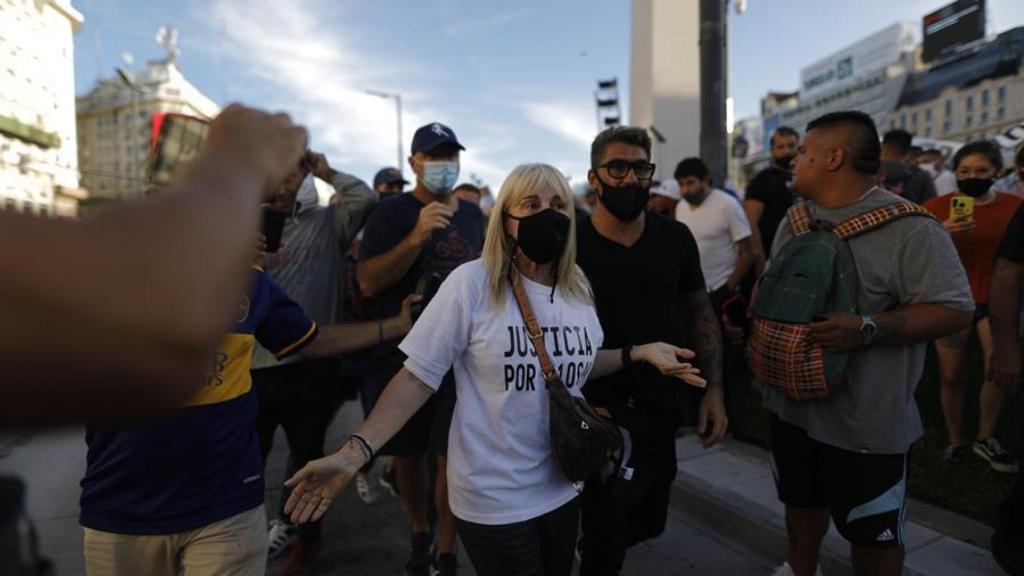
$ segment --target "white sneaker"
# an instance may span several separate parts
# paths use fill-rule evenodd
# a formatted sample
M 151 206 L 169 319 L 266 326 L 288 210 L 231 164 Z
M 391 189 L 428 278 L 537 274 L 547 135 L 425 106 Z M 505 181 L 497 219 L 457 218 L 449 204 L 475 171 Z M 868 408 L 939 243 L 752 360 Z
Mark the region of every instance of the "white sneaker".
M 359 498 L 367 505 L 371 505 L 378 501 L 379 497 L 379 492 L 375 489 L 374 484 L 370 480 L 369 474 L 362 472 L 358 472 L 356 476 L 356 487 Z
M 787 562 L 780 566 L 772 573 L 772 576 L 796 576 L 789 564 Z M 822 572 L 820 564 L 819 564 L 815 573 L 815 576 L 822 576 Z
M 281 556 L 291 542 L 296 533 L 296 527 L 279 519 L 273 519 L 269 525 L 268 536 L 269 542 L 268 559 L 273 559 Z

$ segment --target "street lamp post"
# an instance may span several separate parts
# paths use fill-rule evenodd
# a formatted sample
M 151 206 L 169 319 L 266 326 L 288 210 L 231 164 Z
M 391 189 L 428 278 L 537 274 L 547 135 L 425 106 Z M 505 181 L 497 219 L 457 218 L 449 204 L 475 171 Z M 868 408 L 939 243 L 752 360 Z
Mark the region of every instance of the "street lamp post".
M 403 144 L 402 115 L 402 104 L 401 95 L 397 93 L 391 93 L 373 90 L 366 90 L 365 92 L 370 95 L 385 99 L 394 99 L 396 106 L 397 130 L 397 168 L 404 178 Z

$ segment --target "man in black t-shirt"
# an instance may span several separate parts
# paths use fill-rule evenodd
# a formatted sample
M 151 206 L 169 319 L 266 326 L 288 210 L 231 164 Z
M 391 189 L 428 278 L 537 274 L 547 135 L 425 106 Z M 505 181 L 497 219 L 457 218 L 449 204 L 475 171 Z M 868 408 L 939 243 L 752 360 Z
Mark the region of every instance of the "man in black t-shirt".
M 901 129 L 894 129 L 883 134 L 881 155 L 882 165 L 878 175 L 881 185 L 893 193 L 918 204 L 922 204 L 937 195 L 934 181 L 928 173 L 910 164 L 913 135 L 908 131 Z
M 644 129 L 619 127 L 599 133 L 592 146 L 589 180 L 598 200 L 591 218 L 577 224 L 578 262 L 592 283 L 597 311 L 605 336 L 605 348 L 625 347 L 658 340 L 695 349 L 696 361 L 709 385 L 700 401 L 698 426 L 706 447 L 722 440 L 727 424 L 721 389 L 721 339 L 718 322 L 705 290 L 696 240 L 683 223 L 645 212 L 654 166 L 650 161 L 651 140 Z M 609 409 L 621 427 L 627 428 L 632 445 L 632 479 L 589 480 L 584 491 L 582 502 L 581 576 L 619 574 L 628 547 L 659 535 L 665 528 L 671 483 L 676 473 L 675 432 L 685 418 L 685 389 L 646 365 L 635 365 L 611 376 L 589 382 L 583 391 L 592 404 Z
M 774 131 L 770 139 L 771 165 L 757 174 L 747 187 L 743 205 L 752 229 L 755 254 L 754 272 L 757 277 L 762 273 L 777 230 L 787 211 L 793 205 L 793 195 L 790 189 L 791 174 L 791 162 L 795 157 L 799 139 L 798 133 L 790 127 L 782 126 Z
M 422 279 L 435 275 L 440 281 L 458 266 L 479 256 L 483 242 L 483 214 L 478 206 L 451 195 L 458 178 L 460 150 L 464 149 L 451 129 L 438 122 L 419 128 L 414 135 L 409 163 L 416 175 L 416 186 L 410 193 L 402 194 L 381 203 L 371 216 L 364 230 L 356 275 L 361 292 L 368 300 L 368 307 L 386 317 L 399 310 L 405 297 L 415 292 Z M 407 517 L 412 525 L 412 551 L 405 569 L 408 575 L 426 575 L 430 569 L 428 509 L 428 453 L 438 459 L 434 500 L 437 513 L 436 567 L 441 575 L 454 574 L 455 523 L 448 504 L 446 470 L 447 437 L 455 401 L 454 383 L 450 371 L 441 388 L 386 445 L 375 448 L 378 454 L 393 455 L 396 476 Z M 369 381 L 360 392 L 373 403 L 406 360 L 394 340 L 378 347 Z

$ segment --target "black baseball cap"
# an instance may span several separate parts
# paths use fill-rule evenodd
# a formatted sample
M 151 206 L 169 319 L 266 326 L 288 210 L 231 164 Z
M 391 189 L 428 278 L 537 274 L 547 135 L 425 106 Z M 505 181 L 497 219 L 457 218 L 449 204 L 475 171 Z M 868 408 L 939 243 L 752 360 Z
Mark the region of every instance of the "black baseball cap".
M 375 188 L 382 183 L 390 184 L 399 182 L 403 184 L 407 184 L 410 182 L 403 178 L 401 173 L 397 168 L 387 167 L 380 170 L 375 176 L 373 182 L 374 189 Z
M 461 145 L 452 129 L 438 122 L 434 122 L 423 126 L 416 130 L 412 142 L 411 152 L 414 154 L 418 152 L 429 152 L 439 146 L 445 144 L 451 144 L 461 150 L 465 150 L 465 147 Z

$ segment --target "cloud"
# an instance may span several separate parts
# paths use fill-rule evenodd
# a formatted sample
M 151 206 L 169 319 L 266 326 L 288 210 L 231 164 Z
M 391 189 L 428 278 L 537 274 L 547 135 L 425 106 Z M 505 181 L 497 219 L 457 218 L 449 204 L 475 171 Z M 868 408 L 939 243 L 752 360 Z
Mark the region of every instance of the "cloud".
M 596 133 L 595 123 L 595 116 L 590 116 L 592 111 L 571 103 L 549 101 L 547 102 L 528 102 L 522 105 L 523 112 L 527 119 L 538 127 L 545 129 L 584 149 L 588 149 Z
M 284 110 L 310 129 L 311 145 L 327 153 L 332 162 L 345 169 L 356 170 L 369 177 L 381 165 L 392 165 L 396 160 L 396 117 L 394 101 L 366 94 L 366 89 L 385 89 L 401 92 L 403 96 L 403 150 L 408 151 L 414 129 L 438 118 L 448 119 L 469 149 L 463 158 L 463 174 L 475 173 L 486 181 L 499 181 L 507 170 L 504 166 L 481 153 L 487 149 L 476 146 L 471 137 L 487 128 L 486 124 L 446 112 L 443 116 L 435 114 L 430 105 L 431 101 L 445 102 L 444 96 L 429 84 L 415 85 L 416 78 L 429 79 L 430 63 L 418 62 L 413 58 L 403 58 L 399 64 L 381 59 L 352 47 L 359 39 L 359 28 L 344 25 L 347 19 L 337 13 L 344 7 L 321 0 L 292 0 L 288 2 L 273 0 L 217 0 L 196 8 L 203 11 L 207 20 L 225 23 L 214 31 L 223 35 L 223 43 L 230 58 L 240 66 L 244 75 L 263 84 L 258 91 L 268 95 L 269 102 L 258 104 Z

